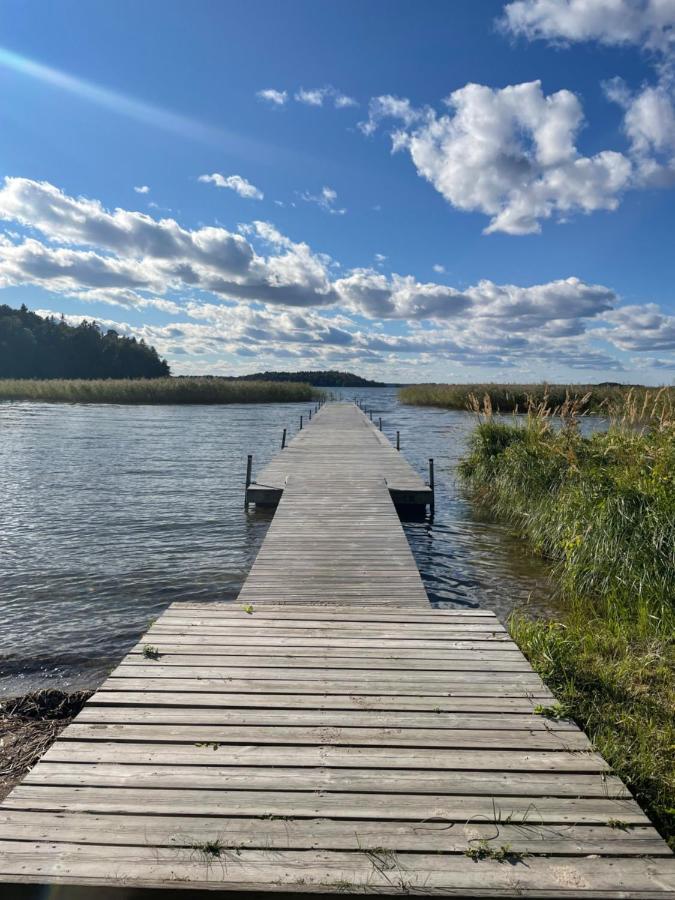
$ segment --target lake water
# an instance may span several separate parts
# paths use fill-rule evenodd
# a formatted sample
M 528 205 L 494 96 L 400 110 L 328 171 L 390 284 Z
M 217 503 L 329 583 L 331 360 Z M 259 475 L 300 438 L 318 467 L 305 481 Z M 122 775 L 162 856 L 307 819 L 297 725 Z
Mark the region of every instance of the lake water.
M 68 688 L 96 686 L 165 607 L 176 600 L 227 601 L 236 598 L 268 527 L 272 512 L 244 511 L 243 494 L 247 453 L 254 455 L 254 474 L 278 451 L 284 426 L 292 437 L 311 404 L 279 404 L 200 406 L 139 406 L 0 403 L 0 696 L 44 686 Z M 503 620 L 513 608 L 530 600 L 537 611 L 550 608 L 552 591 L 544 564 L 531 557 L 504 527 L 482 518 L 460 490 L 453 470 L 476 419 L 468 413 L 400 405 L 393 388 L 334 391 L 343 398 L 361 397 L 383 421 L 383 430 L 393 440 L 400 430 L 402 453 L 426 478 L 429 457 L 435 458 L 436 510 L 435 520 L 404 525 L 430 598 L 439 606 L 492 608 Z

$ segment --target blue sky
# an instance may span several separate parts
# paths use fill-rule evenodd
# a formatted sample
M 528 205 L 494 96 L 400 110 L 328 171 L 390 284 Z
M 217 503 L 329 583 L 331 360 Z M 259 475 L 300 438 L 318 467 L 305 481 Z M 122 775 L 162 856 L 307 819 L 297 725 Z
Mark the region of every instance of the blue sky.
M 240 373 L 266 368 L 342 368 L 389 380 L 610 380 L 671 383 L 675 369 L 675 202 L 675 0 L 547 0 L 423 2 L 270 2 L 54 0 L 3 0 L 0 22 L 0 302 L 84 318 L 144 337 L 166 355 L 176 373 Z

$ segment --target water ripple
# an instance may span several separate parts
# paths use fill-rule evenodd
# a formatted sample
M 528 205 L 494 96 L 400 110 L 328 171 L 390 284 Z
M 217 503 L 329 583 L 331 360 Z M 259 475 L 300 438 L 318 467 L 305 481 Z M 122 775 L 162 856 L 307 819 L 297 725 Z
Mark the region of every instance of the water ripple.
M 0 403 L 0 470 L 3 474 L 0 508 L 0 621 L 4 646 L 0 660 L 0 694 L 11 694 L 43 685 L 96 686 L 165 607 L 176 600 L 222 601 L 235 599 L 269 526 L 270 512 L 243 511 L 243 485 L 247 453 L 253 453 L 255 468 L 260 468 L 277 452 L 284 426 L 294 431 L 308 405 L 165 406 L 69 405 Z M 400 406 L 393 388 L 341 393 L 365 398 L 391 438 L 400 430 L 402 451 L 420 473 L 426 475 L 429 456 L 434 458 L 437 495 L 435 521 L 408 523 L 404 526 L 431 600 L 441 606 L 493 608 L 502 618 L 528 599 L 543 608 L 552 601 L 546 568 L 497 524 L 481 519 L 458 487 L 453 471 L 474 422 L 466 413 Z

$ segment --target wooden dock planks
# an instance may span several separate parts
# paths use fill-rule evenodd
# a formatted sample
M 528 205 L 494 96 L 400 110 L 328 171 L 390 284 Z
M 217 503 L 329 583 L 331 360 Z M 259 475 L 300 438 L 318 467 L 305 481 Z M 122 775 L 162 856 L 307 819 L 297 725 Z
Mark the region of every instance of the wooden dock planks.
M 386 486 L 376 472 L 333 471 L 325 460 L 303 483 L 297 474 L 290 477 L 266 539 L 237 604 L 173 604 L 152 626 L 0 808 L 0 882 L 299 893 L 405 893 L 468 897 L 675 898 L 675 859 L 636 803 L 574 723 L 538 714 L 555 701 L 492 612 L 430 609 Z M 329 419 L 330 405 L 315 421 Z

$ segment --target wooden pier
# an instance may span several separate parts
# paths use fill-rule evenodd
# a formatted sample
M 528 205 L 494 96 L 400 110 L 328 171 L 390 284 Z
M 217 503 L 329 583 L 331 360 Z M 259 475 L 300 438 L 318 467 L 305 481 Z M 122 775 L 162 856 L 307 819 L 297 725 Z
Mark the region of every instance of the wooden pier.
M 397 489 L 423 500 L 425 485 L 359 410 L 345 403 L 324 407 L 250 487 L 249 500 L 279 503 L 269 532 L 236 604 L 175 603 L 158 619 L 0 809 L 0 897 L 29 896 L 30 885 L 94 885 L 100 887 L 302 893 L 405 893 L 460 897 L 675 898 L 675 859 L 636 803 L 574 723 L 541 715 L 555 701 L 493 614 L 488 611 L 431 609 L 394 508 Z

